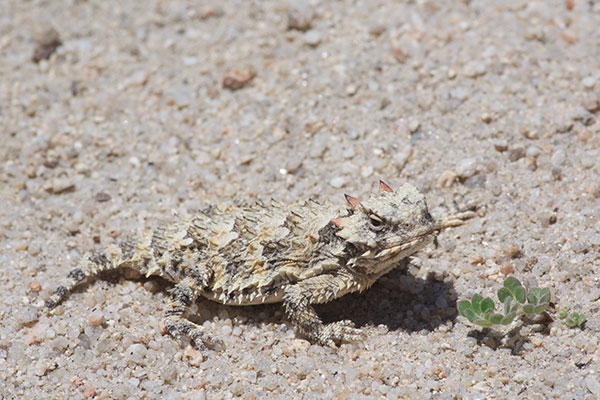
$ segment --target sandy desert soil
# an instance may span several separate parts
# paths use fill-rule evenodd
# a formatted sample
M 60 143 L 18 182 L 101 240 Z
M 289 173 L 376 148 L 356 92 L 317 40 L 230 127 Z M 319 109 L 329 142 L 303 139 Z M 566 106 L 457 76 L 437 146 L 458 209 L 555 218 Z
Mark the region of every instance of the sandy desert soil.
M 445 399 L 600 399 L 599 361 L 600 253 L 600 2 L 580 0 L 524 1 L 307 1 L 188 1 L 4 0 L 0 16 L 0 396 L 5 399 L 71 398 L 120 399 L 303 399 L 422 398 Z M 344 192 L 362 198 L 375 189 L 380 178 L 395 187 L 407 181 L 421 188 L 436 213 L 476 204 L 478 216 L 464 226 L 446 231 L 403 270 L 392 272 L 363 294 L 351 295 L 317 309 L 328 322 L 349 318 L 368 332 L 364 341 L 331 348 L 312 345 L 296 333 L 277 305 L 236 308 L 200 301 L 194 311 L 197 319 L 226 342 L 225 352 L 200 351 L 161 332 L 160 321 L 168 298 L 166 282 L 110 275 L 74 292 L 50 317 L 43 313 L 44 300 L 82 254 L 180 215 L 191 214 L 208 204 L 234 199 L 326 199 L 342 206 Z M 486 331 L 474 327 L 456 313 L 456 299 L 493 294 L 510 271 L 527 284 L 550 288 L 553 304 L 586 314 L 585 329 L 569 329 L 558 319 L 539 330 L 534 326 Z

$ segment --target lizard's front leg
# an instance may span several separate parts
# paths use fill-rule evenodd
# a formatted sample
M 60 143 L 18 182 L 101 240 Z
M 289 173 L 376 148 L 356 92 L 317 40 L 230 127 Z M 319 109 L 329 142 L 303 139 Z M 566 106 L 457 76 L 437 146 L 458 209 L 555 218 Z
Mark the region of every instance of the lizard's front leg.
M 173 337 L 186 336 L 190 338 L 198 348 L 202 349 L 206 346 L 218 349 L 223 347 L 223 340 L 213 337 L 206 332 L 203 327 L 188 320 L 185 315 L 194 301 L 195 302 L 199 294 L 199 290 L 196 283 L 193 279 L 187 278 L 175 285 L 170 291 L 172 297 L 172 301 L 165 314 L 165 318 L 164 323 L 167 330 Z
M 317 304 L 327 302 L 348 292 L 348 287 L 353 285 L 350 276 L 327 274 L 310 278 L 286 287 L 283 302 L 286 313 L 294 325 L 311 340 L 320 344 L 332 346 L 337 342 L 344 342 L 358 340 L 361 336 L 361 330 L 354 328 L 352 321 L 340 321 L 328 324 L 324 324 L 315 311 L 311 304 Z

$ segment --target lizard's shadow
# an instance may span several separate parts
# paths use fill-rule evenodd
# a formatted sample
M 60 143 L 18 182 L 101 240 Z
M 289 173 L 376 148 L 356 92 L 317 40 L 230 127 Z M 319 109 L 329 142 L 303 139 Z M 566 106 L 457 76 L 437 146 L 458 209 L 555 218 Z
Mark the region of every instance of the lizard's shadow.
M 316 311 L 325 323 L 347 320 L 352 321 L 356 327 L 384 325 L 390 330 L 401 330 L 412 332 L 424 330 L 432 331 L 447 321 L 454 321 L 457 315 L 456 306 L 456 293 L 452 284 L 440 281 L 429 276 L 424 279 L 419 278 L 408 272 L 404 262 L 399 267 L 381 278 L 370 288 L 362 293 L 353 293 L 325 304 L 314 304 Z M 257 324 L 282 321 L 285 317 L 280 304 L 267 304 L 248 307 L 228 306 L 200 299 L 204 304 L 209 317 L 217 315 L 221 309 L 226 309 L 231 317 L 241 317 L 246 323 Z M 122 276 L 114 270 L 100 274 L 98 278 L 116 285 Z M 162 290 L 166 290 L 173 285 L 157 277 Z M 204 322 L 192 313 L 189 318 L 198 324 Z M 145 279 L 138 279 L 142 283 Z
M 318 313 L 325 322 L 333 322 L 341 320 L 350 320 L 358 327 L 369 325 L 385 325 L 390 330 L 404 330 L 410 332 L 425 330 L 431 331 L 446 321 L 452 321 L 457 317 L 456 306 L 456 293 L 452 284 L 436 280 L 429 276 L 425 279 L 418 278 L 407 272 L 405 268 L 398 268 L 377 281 L 371 288 L 362 293 L 355 293 L 347 295 L 330 303 L 314 306 Z

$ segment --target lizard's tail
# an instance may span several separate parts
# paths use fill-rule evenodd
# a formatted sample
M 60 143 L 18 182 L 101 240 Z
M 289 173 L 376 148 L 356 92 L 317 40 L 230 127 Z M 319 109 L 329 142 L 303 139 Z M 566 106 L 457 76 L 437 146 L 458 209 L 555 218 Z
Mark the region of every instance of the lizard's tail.
M 46 304 L 47 309 L 49 310 L 55 307 L 66 298 L 71 291 L 82 282 L 90 278 L 95 277 L 103 272 L 118 269 L 124 266 L 130 266 L 135 268 L 137 263 L 131 257 L 134 251 L 132 244 L 123 244 L 119 247 L 111 246 L 105 251 L 92 253 L 83 257 L 80 266 L 71 270 L 58 286 Z

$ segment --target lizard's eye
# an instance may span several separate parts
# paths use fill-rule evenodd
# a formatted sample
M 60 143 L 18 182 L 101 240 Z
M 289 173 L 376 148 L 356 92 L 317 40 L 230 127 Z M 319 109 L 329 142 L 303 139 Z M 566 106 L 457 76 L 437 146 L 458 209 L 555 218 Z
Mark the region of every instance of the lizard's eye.
M 382 220 L 378 216 L 374 215 L 370 215 L 369 218 L 369 228 L 374 231 L 381 231 L 384 227 L 385 226 Z

